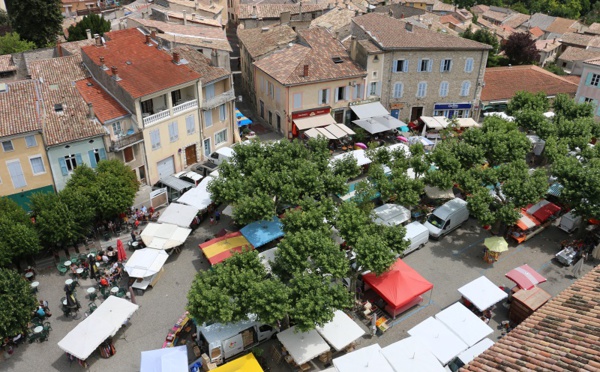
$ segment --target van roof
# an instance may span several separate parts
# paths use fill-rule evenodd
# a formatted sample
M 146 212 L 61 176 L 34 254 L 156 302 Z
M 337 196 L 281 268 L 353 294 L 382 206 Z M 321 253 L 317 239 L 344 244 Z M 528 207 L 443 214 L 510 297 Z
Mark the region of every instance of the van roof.
M 234 154 L 234 150 L 230 147 L 229 147 L 225 146 L 227 147 L 222 147 L 215 150 L 215 152 L 223 156 L 231 158 Z
M 214 343 L 212 342 L 222 341 L 233 336 L 250 327 L 254 326 L 257 322 L 251 319 L 256 319 L 256 316 L 252 315 L 250 319 L 243 321 L 235 323 L 230 323 L 226 324 L 216 323 L 206 326 L 199 326 L 198 330 L 204 337 L 209 344 Z
M 436 216 L 444 220 L 453 212 L 467 205 L 467 202 L 459 198 L 454 198 L 436 209 L 434 213 Z
M 423 232 L 428 232 L 428 229 L 421 223 L 417 221 L 415 221 L 410 223 L 405 226 L 406 232 L 405 238 L 408 236 L 416 236 Z

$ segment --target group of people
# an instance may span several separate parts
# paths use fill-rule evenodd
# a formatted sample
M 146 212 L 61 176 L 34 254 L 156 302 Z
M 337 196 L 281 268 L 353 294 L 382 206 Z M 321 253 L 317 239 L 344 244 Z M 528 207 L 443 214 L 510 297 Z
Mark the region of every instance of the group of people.
M 155 212 L 154 208 L 151 205 L 149 209 L 143 204 L 142 207 L 138 208 L 131 207 L 129 215 L 122 213 L 121 217 L 125 223 L 130 224 L 135 230 L 139 226 L 141 222 L 145 222 L 152 221 L 158 218 L 161 212 Z

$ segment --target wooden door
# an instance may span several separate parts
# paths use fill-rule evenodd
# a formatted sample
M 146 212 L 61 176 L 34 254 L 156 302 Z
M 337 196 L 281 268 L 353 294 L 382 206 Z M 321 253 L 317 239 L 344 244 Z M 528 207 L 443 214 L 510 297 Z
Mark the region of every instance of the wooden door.
M 189 165 L 197 163 L 196 149 L 196 145 L 191 145 L 185 149 L 186 161 L 187 165 L 189 166 Z

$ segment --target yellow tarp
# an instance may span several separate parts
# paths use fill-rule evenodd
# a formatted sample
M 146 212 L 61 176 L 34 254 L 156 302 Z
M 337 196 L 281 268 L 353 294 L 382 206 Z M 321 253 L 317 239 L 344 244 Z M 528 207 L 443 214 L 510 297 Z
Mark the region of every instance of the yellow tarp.
M 213 372 L 264 372 L 256 359 L 252 353 L 246 355 L 234 360 L 227 363 L 213 370 Z
M 215 256 L 219 254 L 237 247 L 250 246 L 250 244 L 244 236 L 241 235 L 236 237 L 231 238 L 217 242 L 203 249 L 204 254 L 209 258 Z

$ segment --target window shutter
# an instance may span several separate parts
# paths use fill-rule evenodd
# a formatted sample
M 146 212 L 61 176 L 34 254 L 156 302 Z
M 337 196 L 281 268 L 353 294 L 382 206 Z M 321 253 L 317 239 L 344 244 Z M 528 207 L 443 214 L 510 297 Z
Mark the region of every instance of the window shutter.
M 334 102 L 338 102 L 339 92 L 339 88 L 335 88 L 334 98 Z
M 188 134 L 191 134 L 195 132 L 194 124 L 193 115 L 190 115 L 186 117 L 186 129 Z
M 408 68 L 409 62 L 408 60 L 404 60 L 403 67 L 403 72 L 408 72 Z
M 78 154 L 75 154 L 76 162 L 77 162 L 77 166 L 79 166 L 83 164 L 82 157 L 80 153 L 76 153 Z
M 345 96 L 345 100 L 348 101 L 350 100 L 350 89 L 347 87 L 345 87 L 344 90 Z
M 422 72 L 422 61 L 424 60 L 420 59 L 418 61 L 417 72 Z
M 399 72 L 398 66 L 399 64 L 399 60 L 395 60 L 392 67 L 392 72 Z
M 323 90 L 319 90 L 318 93 L 318 104 L 322 104 L 323 102 Z
M 377 96 L 381 96 L 381 82 L 377 82 L 376 85 L 376 94 Z
M 99 156 L 101 160 L 105 160 L 107 159 L 106 152 L 104 148 L 100 148 L 99 151 Z
M 276 98 L 276 102 L 278 102 L 279 104 L 280 100 L 280 88 L 278 87 L 277 86 L 275 92 Z
M 329 104 L 330 100 L 330 89 L 326 89 L 325 92 L 325 99 L 327 104 Z
M 431 72 L 432 70 L 433 60 L 431 59 L 428 60 L 427 72 Z
M 598 100 L 595 100 L 595 98 L 592 102 L 593 105 L 596 109 L 598 106 Z
M 588 86 L 591 84 L 591 80 L 592 80 L 593 73 L 588 73 L 585 84 Z
M 443 59 L 441 60 L 440 61 L 440 72 L 443 72 L 444 70 L 444 64 L 445 60 Z
M 94 150 L 90 150 L 89 152 L 88 150 L 89 160 L 90 158 L 90 163 L 92 168 L 96 168 L 97 165 L 95 157 Z
M 363 98 L 364 94 L 364 90 L 365 86 L 361 84 L 359 84 L 358 87 L 358 98 L 361 99 Z
M 586 97 L 582 96 L 579 98 L 579 102 L 580 104 L 585 102 L 585 98 Z
M 58 158 L 59 165 L 61 169 L 61 172 L 63 176 L 67 176 L 68 174 L 68 170 L 65 159 L 61 157 L 62 158 Z

